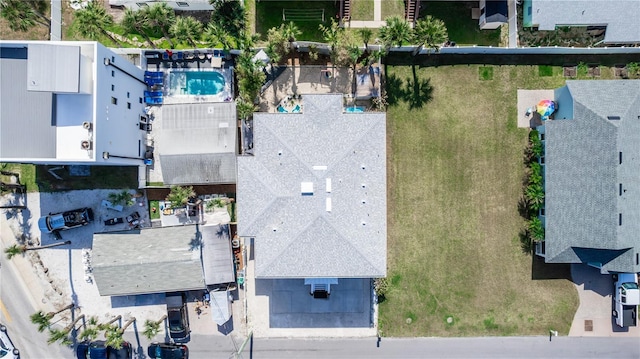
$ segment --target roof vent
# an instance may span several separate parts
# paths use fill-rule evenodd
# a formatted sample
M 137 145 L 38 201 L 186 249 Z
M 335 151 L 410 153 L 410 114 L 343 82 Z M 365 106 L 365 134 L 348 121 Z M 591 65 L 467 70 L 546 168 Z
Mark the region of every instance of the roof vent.
M 326 200 L 326 210 L 327 212 L 331 212 L 332 206 L 332 202 L 330 197 L 327 197 Z
M 301 194 L 304 196 L 312 196 L 313 194 L 313 182 L 301 182 Z
M 332 191 L 332 183 L 331 178 L 326 178 L 326 192 L 329 193 Z
M 87 140 L 83 140 L 82 142 L 81 140 L 81 149 L 86 150 L 91 150 L 92 148 L 92 141 Z
M 278 156 L 281 156 L 282 154 L 282 150 L 279 150 L 278 152 Z
M 363 182 L 361 186 L 364 190 L 366 188 L 366 184 L 364 183 Z
M 607 119 L 610 120 L 620 120 L 620 116 L 607 116 Z
M 366 204 L 366 200 L 363 199 L 361 202 L 362 204 Z
M 364 222 L 361 222 L 361 224 L 363 227 L 366 226 L 366 222 L 362 221 Z
M 363 164 L 362 163 L 361 167 L 364 171 L 366 168 L 367 167 Z

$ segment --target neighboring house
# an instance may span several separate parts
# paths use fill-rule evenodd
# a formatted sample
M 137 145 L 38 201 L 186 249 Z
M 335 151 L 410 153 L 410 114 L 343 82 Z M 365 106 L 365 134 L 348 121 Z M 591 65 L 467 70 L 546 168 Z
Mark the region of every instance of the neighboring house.
M 149 178 L 151 182 L 162 182 L 167 185 L 235 184 L 237 175 L 236 158 L 238 143 L 237 139 L 236 106 L 235 102 L 224 102 L 214 103 L 201 103 L 166 104 L 161 107 L 161 116 L 156 116 L 151 133 L 154 139 L 154 156 L 156 160 L 154 167 L 149 169 Z
M 508 9 L 507 0 L 480 0 L 479 5 L 480 12 L 479 23 L 480 29 L 485 30 L 493 30 L 508 22 Z
M 630 80 L 602 80 L 598 81 L 567 81 L 565 86 L 555 91 L 555 99 L 560 107 L 553 120 L 546 121 L 538 129 L 544 145 L 543 168 L 544 176 L 545 204 L 540 216 L 545 226 L 545 240 L 536 247 L 537 254 L 544 256 L 547 263 L 584 263 L 600 269 L 602 273 L 613 272 L 640 272 L 640 243 L 637 238 L 640 231 L 640 158 L 638 147 L 640 140 L 640 81 Z
M 307 284 L 327 287 L 338 282 L 338 278 L 373 278 L 386 276 L 387 219 L 386 186 L 386 118 L 384 112 L 344 113 L 342 94 L 302 95 L 302 113 L 255 113 L 253 123 L 254 148 L 252 156 L 238 157 L 238 235 L 255 239 L 255 278 L 262 279 L 304 278 Z
M 523 26 L 552 31 L 561 26 L 575 26 L 601 28 L 606 28 L 603 43 L 612 45 L 619 44 L 633 44 L 640 43 L 640 16 L 637 15 L 640 8 L 640 0 L 523 0 Z
M 144 7 L 151 6 L 156 3 L 166 3 L 171 8 L 176 11 L 212 11 L 213 7 L 208 0 L 190 0 L 180 1 L 158 0 L 109 0 L 110 7 L 127 8 L 134 10 L 138 10 Z
M 138 127 L 146 114 L 142 96 L 146 87 L 142 70 L 97 42 L 75 41 L 50 42 L 42 41 L 0 41 L 0 162 L 12 162 L 46 164 L 124 165 L 141 165 L 146 148 L 144 140 L 147 133 Z
M 101 296 L 118 296 L 170 292 L 205 289 L 209 286 L 229 284 L 235 281 L 234 268 L 228 225 L 201 226 L 195 225 L 166 227 L 114 232 L 96 233 L 93 238 L 92 257 L 93 275 Z

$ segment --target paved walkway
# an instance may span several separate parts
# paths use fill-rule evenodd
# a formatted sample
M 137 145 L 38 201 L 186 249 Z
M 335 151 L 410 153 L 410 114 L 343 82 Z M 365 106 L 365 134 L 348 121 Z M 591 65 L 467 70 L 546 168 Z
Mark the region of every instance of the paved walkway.
M 516 0 L 508 0 L 508 27 L 509 31 L 508 38 L 508 48 L 514 48 L 518 47 L 518 38 L 517 15 L 517 11 Z
M 381 6 L 382 0 L 374 0 L 374 21 L 349 21 L 348 27 L 355 28 L 379 28 L 385 25 L 387 23 L 382 20 L 382 13 Z
M 612 309 L 612 300 L 613 282 L 610 275 L 602 275 L 598 269 L 582 264 L 573 264 L 571 268 L 572 278 L 579 295 L 580 303 L 569 332 L 569 336 L 618 337 L 640 337 L 640 327 L 625 328 L 625 329 L 618 327 L 613 320 L 611 313 Z M 592 326 L 591 330 L 587 329 L 586 321 L 591 321 Z

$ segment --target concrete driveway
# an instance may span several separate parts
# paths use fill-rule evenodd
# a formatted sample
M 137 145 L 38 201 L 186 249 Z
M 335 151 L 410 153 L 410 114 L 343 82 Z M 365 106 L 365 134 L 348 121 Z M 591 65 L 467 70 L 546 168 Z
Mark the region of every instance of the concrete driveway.
M 618 327 L 612 317 L 612 303 L 613 281 L 611 275 L 602 275 L 598 269 L 582 264 L 573 264 L 571 268 L 572 279 L 578 291 L 580 302 L 579 308 L 576 313 L 568 336 L 622 337 L 640 337 L 640 327 L 624 328 Z

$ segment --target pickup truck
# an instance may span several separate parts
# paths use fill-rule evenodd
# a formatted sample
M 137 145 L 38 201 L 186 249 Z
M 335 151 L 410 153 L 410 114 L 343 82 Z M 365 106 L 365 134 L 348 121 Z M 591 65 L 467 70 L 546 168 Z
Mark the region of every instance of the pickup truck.
M 622 327 L 637 326 L 637 310 L 640 303 L 640 290 L 638 286 L 638 275 L 635 273 L 619 273 L 613 275 L 614 283 L 614 300 L 612 314 L 615 319 L 618 326 Z
M 38 226 L 42 233 L 48 233 L 57 232 L 61 230 L 66 230 L 86 225 L 93 221 L 94 215 L 91 208 L 82 208 L 53 214 L 52 213 L 39 219 Z

